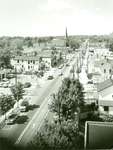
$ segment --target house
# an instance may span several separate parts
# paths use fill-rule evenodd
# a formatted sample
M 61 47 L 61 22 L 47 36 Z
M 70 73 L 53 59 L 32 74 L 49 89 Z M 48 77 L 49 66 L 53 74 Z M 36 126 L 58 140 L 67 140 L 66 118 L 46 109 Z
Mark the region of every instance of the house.
M 34 47 L 27 48 L 29 47 L 24 47 L 24 50 L 22 52 L 24 56 L 36 56 L 38 52 L 38 50 L 33 48 Z
M 111 79 L 107 79 L 106 81 L 102 82 L 97 85 L 98 99 L 98 104 L 100 112 L 103 113 L 113 114 L 113 80 Z
M 84 91 L 85 95 L 84 93 L 85 99 L 85 103 L 88 104 L 95 103 L 96 104 L 98 99 L 97 88 L 94 88 L 96 87 L 92 84 L 87 84 L 85 85 L 84 86 Z
M 38 71 L 39 67 L 40 62 L 41 64 L 40 60 L 44 62 L 47 67 L 51 67 L 51 52 L 44 51 L 39 53 L 35 56 L 33 56 L 29 55 L 31 56 L 24 55 L 20 56 L 16 56 L 11 59 L 11 65 L 18 70 L 16 71 L 18 72 L 22 72 L 31 71 L 33 72 Z
M 102 82 L 108 79 L 112 76 L 113 72 L 113 61 L 108 59 L 101 59 L 103 60 L 95 61 L 94 64 L 94 72 L 99 72 L 97 73 L 101 74 L 101 80 L 100 81 Z
M 18 70 L 16 71 L 18 72 L 33 71 L 38 71 L 39 63 L 39 57 L 31 56 L 17 56 L 11 59 L 11 65 Z

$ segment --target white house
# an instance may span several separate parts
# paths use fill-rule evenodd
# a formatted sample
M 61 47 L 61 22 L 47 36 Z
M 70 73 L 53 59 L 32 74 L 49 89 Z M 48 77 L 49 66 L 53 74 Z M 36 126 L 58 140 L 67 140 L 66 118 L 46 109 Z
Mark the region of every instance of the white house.
M 34 57 L 28 56 L 30 57 L 26 56 L 17 56 L 13 58 L 12 57 L 11 62 L 12 66 L 17 69 L 17 72 L 34 71 L 38 71 L 39 63 L 39 57 L 32 56 Z
M 11 59 L 11 65 L 18 70 L 16 71 L 19 72 L 33 71 L 32 72 L 38 71 L 39 67 L 40 59 L 40 57 L 43 62 L 44 64 L 45 62 L 46 67 L 49 67 L 50 69 L 51 65 L 51 51 L 47 52 L 49 51 L 44 51 L 39 53 L 35 56 L 30 56 L 32 55 L 28 56 L 30 55 L 17 56 Z
M 103 113 L 113 114 L 113 80 L 111 79 L 109 79 L 103 82 L 98 84 L 97 88 L 98 94 L 98 104 L 100 112 Z

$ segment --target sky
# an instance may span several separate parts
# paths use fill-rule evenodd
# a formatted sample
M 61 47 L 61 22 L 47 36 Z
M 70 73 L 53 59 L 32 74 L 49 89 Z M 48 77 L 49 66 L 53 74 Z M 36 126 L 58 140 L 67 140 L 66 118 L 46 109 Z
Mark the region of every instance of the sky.
M 71 35 L 83 35 L 104 34 L 108 34 L 112 32 L 113 32 L 113 0 L 0 0 L 0 36 L 51 36 L 64 35 L 65 33 L 65 29 L 67 26 L 68 34 Z

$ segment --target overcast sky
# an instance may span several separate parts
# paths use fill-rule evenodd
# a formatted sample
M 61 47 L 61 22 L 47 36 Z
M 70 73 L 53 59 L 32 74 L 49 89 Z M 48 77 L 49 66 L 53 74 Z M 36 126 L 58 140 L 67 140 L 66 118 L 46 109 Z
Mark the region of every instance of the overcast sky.
M 81 34 L 108 34 L 112 32 L 113 30 L 113 0 L 0 0 L 0 36 L 37 36 L 58 35 L 64 35 L 65 31 L 65 27 L 67 26 L 68 32 L 68 34 L 72 35 Z

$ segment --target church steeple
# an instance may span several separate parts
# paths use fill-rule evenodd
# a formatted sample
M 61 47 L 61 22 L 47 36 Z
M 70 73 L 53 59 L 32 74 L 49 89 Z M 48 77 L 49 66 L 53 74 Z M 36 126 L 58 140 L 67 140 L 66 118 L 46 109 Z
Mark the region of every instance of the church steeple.
M 66 34 L 65 32 L 66 40 L 68 38 L 67 27 L 66 28 Z
M 65 34 L 66 46 L 67 48 L 69 46 L 69 42 L 68 35 L 67 28 L 66 26 Z

